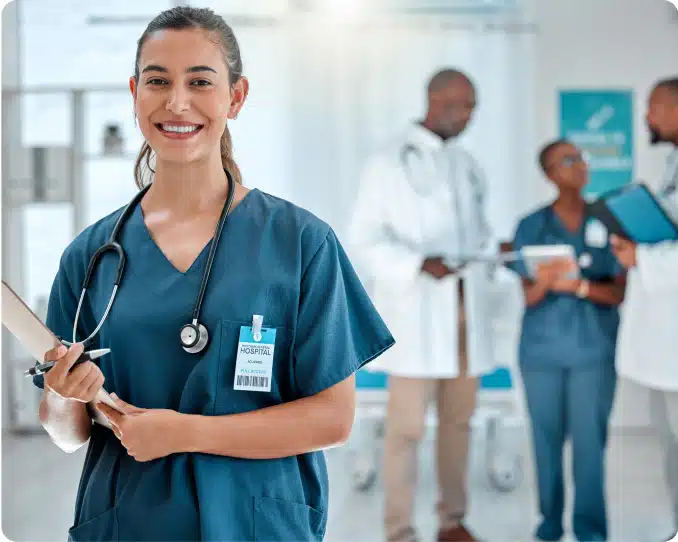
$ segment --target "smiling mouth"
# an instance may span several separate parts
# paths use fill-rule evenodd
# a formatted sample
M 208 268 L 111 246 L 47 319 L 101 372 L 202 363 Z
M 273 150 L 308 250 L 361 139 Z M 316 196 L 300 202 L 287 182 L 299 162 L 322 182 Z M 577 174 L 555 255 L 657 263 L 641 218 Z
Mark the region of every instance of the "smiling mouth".
M 166 123 L 156 123 L 155 125 L 158 130 L 165 135 L 172 138 L 185 138 L 190 137 L 198 133 L 204 126 L 199 124 L 191 125 L 177 125 Z

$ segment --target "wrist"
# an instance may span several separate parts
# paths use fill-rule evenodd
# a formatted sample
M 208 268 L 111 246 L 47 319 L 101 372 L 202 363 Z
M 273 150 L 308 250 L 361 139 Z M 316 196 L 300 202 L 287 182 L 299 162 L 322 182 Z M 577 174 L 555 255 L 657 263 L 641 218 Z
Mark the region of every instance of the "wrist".
M 590 289 L 590 282 L 586 279 L 580 279 L 578 282 L 577 287 L 575 291 L 576 296 L 581 299 L 585 299 L 588 297 Z
M 177 453 L 199 452 L 199 439 L 201 423 L 203 416 L 190 414 L 177 413 L 173 430 L 174 434 L 177 436 L 176 449 Z

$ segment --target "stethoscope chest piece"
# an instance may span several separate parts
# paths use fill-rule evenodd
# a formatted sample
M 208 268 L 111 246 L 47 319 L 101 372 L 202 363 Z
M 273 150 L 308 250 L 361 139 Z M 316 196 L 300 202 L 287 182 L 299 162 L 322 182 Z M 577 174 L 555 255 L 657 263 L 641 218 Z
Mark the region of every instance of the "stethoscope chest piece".
M 209 335 L 205 326 L 196 322 L 184 325 L 181 330 L 180 337 L 182 348 L 188 353 L 199 353 L 205 348 L 209 340 Z

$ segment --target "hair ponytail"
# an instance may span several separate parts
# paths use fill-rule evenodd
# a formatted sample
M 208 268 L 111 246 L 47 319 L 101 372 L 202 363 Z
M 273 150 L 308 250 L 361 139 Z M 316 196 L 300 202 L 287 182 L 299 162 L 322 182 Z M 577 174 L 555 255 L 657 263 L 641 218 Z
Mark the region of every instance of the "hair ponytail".
M 151 159 L 153 155 L 153 150 L 145 140 L 137 157 L 134 170 L 134 175 L 136 186 L 141 190 L 148 184 L 151 182 L 155 171 L 151 164 Z M 147 172 L 150 172 L 148 182 L 144 178 L 147 174 Z
M 235 161 L 233 155 L 233 147 L 232 140 L 228 125 L 226 125 L 221 140 L 221 157 L 223 168 L 230 173 L 234 181 L 242 185 L 242 176 L 240 170 Z

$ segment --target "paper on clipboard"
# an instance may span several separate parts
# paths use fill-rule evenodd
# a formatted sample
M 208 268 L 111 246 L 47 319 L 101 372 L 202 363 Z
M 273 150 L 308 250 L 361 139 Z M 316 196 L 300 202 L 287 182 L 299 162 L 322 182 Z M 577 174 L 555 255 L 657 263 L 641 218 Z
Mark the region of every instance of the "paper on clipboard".
M 2 284 L 2 323 L 17 339 L 33 358 L 42 362 L 45 352 L 61 344 L 59 340 L 3 279 Z M 93 419 L 100 424 L 110 428 L 109 422 L 93 405 L 102 402 L 119 412 L 123 413 L 119 406 L 115 403 L 108 393 L 102 388 L 97 395 L 92 403 L 88 403 L 88 408 Z

